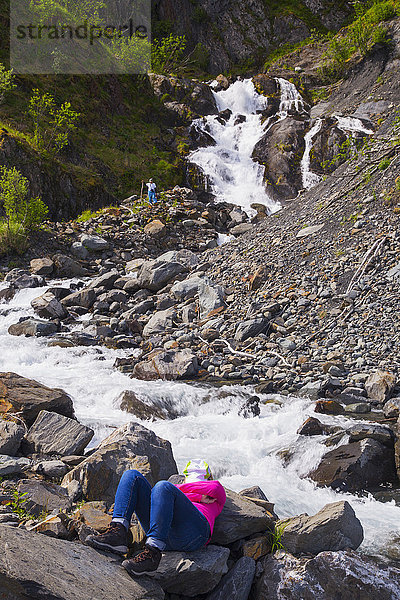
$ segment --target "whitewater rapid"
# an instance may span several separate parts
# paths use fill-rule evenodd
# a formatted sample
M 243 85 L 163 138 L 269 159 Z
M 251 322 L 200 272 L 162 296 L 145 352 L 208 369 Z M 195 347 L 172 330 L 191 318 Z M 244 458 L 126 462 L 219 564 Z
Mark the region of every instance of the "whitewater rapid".
M 318 488 L 304 476 L 315 467 L 328 448 L 323 444 L 324 436 L 297 436 L 296 431 L 306 418 L 313 415 L 313 404 L 309 399 L 292 397 L 259 395 L 262 401 L 274 401 L 262 405 L 260 417 L 245 419 L 238 415 L 238 410 L 252 390 L 238 385 L 217 389 L 207 386 L 174 382 L 145 382 L 130 378 L 112 367 L 116 358 L 129 355 L 129 351 L 108 349 L 103 347 L 84 347 L 70 348 L 50 347 L 46 339 L 8 336 L 7 329 L 21 317 L 34 315 L 29 302 L 43 293 L 47 288 L 21 290 L 9 304 L 0 304 L 0 371 L 12 371 L 52 387 L 63 388 L 73 398 L 77 419 L 95 429 L 94 445 L 120 425 L 136 418 L 120 410 L 117 401 L 123 390 L 133 390 L 141 400 L 161 406 L 171 406 L 181 416 L 171 421 L 142 422 L 144 425 L 171 442 L 175 457 L 180 471 L 189 458 L 204 457 L 211 466 L 215 477 L 219 478 L 225 486 L 237 491 L 253 485 L 259 485 L 276 508 L 277 513 L 281 518 L 306 512 L 312 515 L 328 503 L 345 499 L 349 501 L 364 527 L 366 537 L 361 550 L 377 555 L 384 554 L 389 539 L 400 535 L 400 508 L 391 503 L 381 503 L 368 496 L 360 498 L 350 494 L 339 494 L 329 489 Z M 349 426 L 352 422 L 343 416 L 337 417 L 318 415 L 326 423 Z M 285 467 L 279 452 L 289 453 L 292 457 Z

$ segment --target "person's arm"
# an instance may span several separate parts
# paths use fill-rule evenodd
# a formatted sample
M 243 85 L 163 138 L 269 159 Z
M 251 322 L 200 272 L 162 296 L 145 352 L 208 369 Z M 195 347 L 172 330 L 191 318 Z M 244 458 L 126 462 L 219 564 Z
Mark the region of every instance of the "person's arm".
M 208 481 L 206 482 L 195 482 L 188 484 L 182 484 L 181 489 L 191 500 L 197 502 L 210 503 L 217 502 L 222 507 L 224 506 L 226 499 L 226 494 L 222 485 L 217 481 Z M 185 485 L 190 486 L 190 492 L 185 492 Z M 197 499 L 193 499 L 195 495 Z

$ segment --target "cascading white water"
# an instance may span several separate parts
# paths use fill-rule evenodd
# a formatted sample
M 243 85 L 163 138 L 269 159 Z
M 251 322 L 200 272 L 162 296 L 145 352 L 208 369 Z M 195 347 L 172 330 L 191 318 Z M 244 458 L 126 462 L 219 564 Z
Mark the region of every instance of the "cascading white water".
M 280 205 L 268 196 L 263 181 L 264 167 L 251 158 L 254 147 L 266 131 L 267 123 L 262 123 L 261 115 L 256 113 L 266 108 L 267 104 L 267 99 L 256 92 L 253 82 L 249 79 L 242 81 L 237 81 L 226 90 L 214 93 L 219 112 L 229 108 L 233 112 L 226 122 L 221 123 L 214 115 L 197 120 L 192 124 L 199 129 L 208 133 L 215 140 L 216 145 L 198 149 L 189 155 L 189 159 L 203 170 L 211 183 L 212 191 L 218 201 L 224 201 L 239 205 L 250 215 L 255 214 L 250 204 L 257 203 L 264 204 L 270 213 L 279 210 Z
M 114 427 L 136 418 L 119 410 L 116 401 L 121 392 L 128 389 L 133 390 L 140 399 L 148 403 L 171 408 L 180 416 L 173 420 L 142 423 L 171 442 L 178 465 L 181 471 L 188 458 L 203 457 L 211 464 L 214 473 L 227 487 L 236 490 L 259 484 L 271 501 L 275 502 L 277 515 L 284 517 L 306 512 L 313 514 L 327 503 L 345 499 L 350 502 L 363 524 L 365 531 L 364 551 L 377 554 L 383 553 L 390 537 L 400 536 L 400 508 L 393 503 L 376 502 L 371 496 L 360 498 L 350 494 L 339 494 L 330 489 L 319 489 L 305 477 L 327 450 L 323 436 L 297 436 L 296 431 L 306 418 L 313 415 L 313 404 L 310 400 L 281 396 L 275 398 L 279 403 L 262 405 L 260 417 L 245 419 L 238 415 L 238 409 L 249 395 L 249 389 L 241 386 L 224 387 L 219 390 L 204 386 L 175 382 L 146 382 L 132 379 L 113 368 L 114 358 L 127 355 L 128 351 L 107 349 L 103 347 L 71 348 L 49 347 L 46 339 L 16 337 L 6 334 L 9 326 L 21 317 L 34 315 L 29 302 L 44 292 L 46 288 L 21 290 L 9 304 L 0 304 L 0 371 L 11 371 L 37 380 L 51 387 L 61 387 L 72 396 L 78 419 L 96 430 L 95 443 L 106 436 Z M 348 427 L 352 421 L 342 416 L 337 417 L 317 415 L 326 423 Z M 278 455 L 278 451 L 289 451 L 291 458 L 286 467 Z M 268 397 L 260 395 L 263 401 Z
M 309 189 L 315 185 L 317 185 L 321 179 L 319 175 L 314 173 L 310 169 L 310 159 L 312 146 L 312 142 L 314 138 L 321 129 L 322 123 L 322 119 L 317 119 L 314 125 L 310 130 L 305 136 L 305 151 L 301 163 L 301 170 L 303 181 L 303 186 L 305 189 Z
M 294 110 L 298 113 L 304 112 L 304 101 L 294 84 L 282 78 L 276 78 L 280 86 L 281 93 L 281 97 L 279 109 L 280 117 L 281 119 L 286 118 L 289 112 Z
M 354 133 L 361 133 L 371 135 L 375 132 L 373 130 L 366 127 L 363 123 L 361 119 L 354 117 L 346 117 L 335 115 L 334 116 L 337 120 L 338 124 L 338 128 L 347 133 L 349 132 Z

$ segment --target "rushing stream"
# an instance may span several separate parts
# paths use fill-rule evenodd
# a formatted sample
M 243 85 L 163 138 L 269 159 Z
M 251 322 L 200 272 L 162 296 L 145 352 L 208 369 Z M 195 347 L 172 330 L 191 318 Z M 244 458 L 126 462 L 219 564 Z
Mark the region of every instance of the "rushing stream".
M 246 419 L 238 415 L 238 409 L 252 391 L 239 385 L 217 389 L 212 387 L 175 382 L 145 382 L 132 379 L 113 368 L 114 359 L 129 353 L 123 350 L 114 351 L 101 347 L 82 347 L 70 348 L 50 347 L 46 339 L 8 336 L 7 328 L 23 316 L 34 315 L 29 302 L 44 292 L 46 288 L 21 290 L 9 304 L 0 304 L 0 371 L 12 371 L 50 386 L 62 388 L 72 396 L 78 419 L 96 430 L 95 444 L 118 426 L 134 418 L 118 408 L 117 400 L 122 390 L 132 390 L 144 401 L 175 409 L 179 416 L 175 419 L 142 423 L 170 441 L 180 470 L 189 458 L 203 457 L 211 464 L 214 474 L 227 486 L 236 490 L 258 484 L 276 506 L 276 512 L 282 517 L 307 512 L 312 515 L 327 503 L 345 499 L 350 501 L 365 529 L 365 540 L 361 549 L 370 553 L 385 554 L 385 548 L 393 537 L 400 536 L 400 509 L 393 502 L 381 503 L 368 496 L 363 498 L 319 488 L 304 477 L 318 462 L 327 449 L 321 436 L 309 437 L 296 435 L 296 431 L 305 419 L 313 414 L 313 403 L 308 399 L 280 396 L 260 396 L 262 400 L 272 399 L 276 401 L 262 406 L 260 417 Z M 349 426 L 352 422 L 348 418 L 318 415 L 325 422 Z M 286 465 L 277 453 L 289 451 L 292 457 Z

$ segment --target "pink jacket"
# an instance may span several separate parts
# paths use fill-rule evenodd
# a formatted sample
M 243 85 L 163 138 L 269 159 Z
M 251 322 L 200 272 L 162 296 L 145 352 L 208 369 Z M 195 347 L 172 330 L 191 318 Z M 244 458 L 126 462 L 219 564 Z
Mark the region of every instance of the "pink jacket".
M 177 485 L 177 486 L 206 518 L 210 525 L 210 531 L 212 536 L 215 519 L 221 512 L 224 506 L 226 499 L 226 494 L 222 485 L 218 481 L 210 480 L 205 481 L 186 483 Z M 206 495 L 216 498 L 216 502 L 209 504 L 205 503 L 201 503 L 201 496 Z

